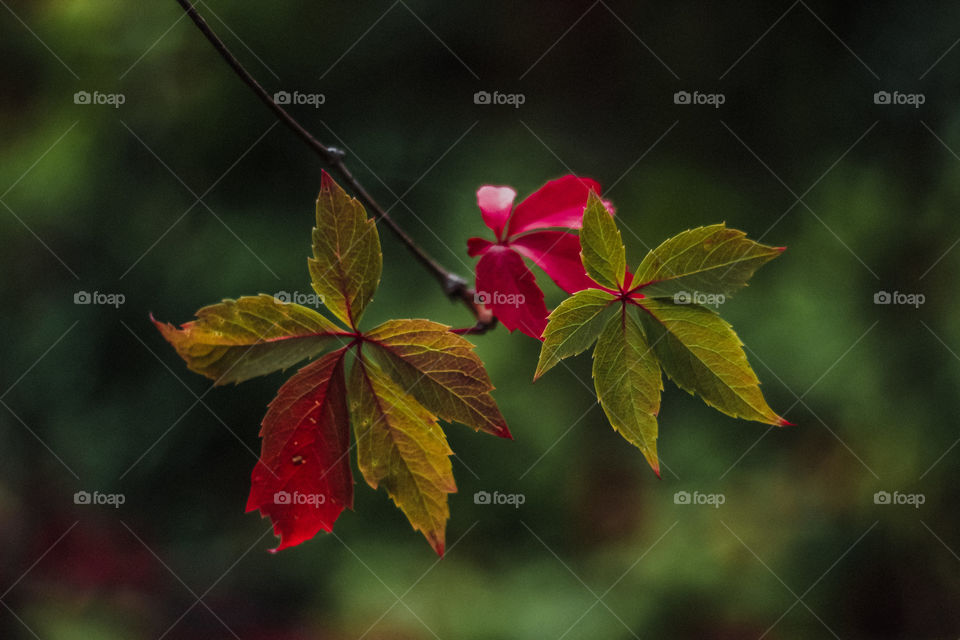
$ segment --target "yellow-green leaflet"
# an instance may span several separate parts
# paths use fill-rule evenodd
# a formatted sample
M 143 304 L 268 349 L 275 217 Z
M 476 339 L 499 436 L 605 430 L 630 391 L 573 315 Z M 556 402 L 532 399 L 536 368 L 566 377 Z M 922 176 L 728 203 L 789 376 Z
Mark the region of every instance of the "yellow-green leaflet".
M 382 268 L 382 257 L 379 238 L 374 221 L 367 218 L 365 210 L 357 200 L 348 196 L 325 172 L 316 204 L 316 226 L 312 232 L 313 256 L 308 262 L 313 287 L 331 313 L 348 325 L 355 328 L 365 308 L 372 298 L 380 279 Z
M 656 444 L 658 429 L 656 417 L 659 411 L 662 380 L 659 364 L 640 327 L 630 313 L 623 312 L 610 318 L 597 341 L 593 354 L 593 377 L 598 398 L 612 426 L 626 439 L 641 450 L 651 467 L 659 476 L 659 466 Z

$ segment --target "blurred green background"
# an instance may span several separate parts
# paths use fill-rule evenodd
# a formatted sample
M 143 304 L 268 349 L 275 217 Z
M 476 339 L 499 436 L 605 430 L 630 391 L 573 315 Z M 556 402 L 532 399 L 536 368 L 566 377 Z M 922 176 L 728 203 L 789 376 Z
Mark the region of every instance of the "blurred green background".
M 349 167 L 410 233 L 447 267 L 469 276 L 466 238 L 487 233 L 475 206 L 480 184 L 512 184 L 523 197 L 549 179 L 571 172 L 597 179 L 617 208 L 631 264 L 666 237 L 690 227 L 722 221 L 790 251 L 758 273 L 750 287 L 721 309 L 742 337 L 771 405 L 798 425 L 780 430 L 727 418 L 667 383 L 660 419 L 661 481 L 607 423 L 595 401 L 586 354 L 531 385 L 539 345 L 502 328 L 474 339 L 516 440 L 503 441 L 449 425 L 459 492 L 451 497 L 447 555 L 441 562 L 388 499 L 357 481 L 357 504 L 329 534 L 274 556 L 268 522 L 243 511 L 264 408 L 288 373 L 218 389 L 188 370 L 151 326 L 148 315 L 183 323 L 202 305 L 255 292 L 310 291 L 306 263 L 321 164 L 235 77 L 172 0 L 149 3 L 53 0 L 3 0 L 0 15 L 0 236 L 2 240 L 0 422 L 0 638 L 270 638 L 947 638 L 960 632 L 958 372 L 960 137 L 960 7 L 955 3 L 736 3 L 564 2 L 202 3 L 199 10 L 267 90 L 324 94 L 323 106 L 291 105 L 291 112 L 324 142 L 347 149 Z M 396 317 L 427 317 L 459 327 L 471 322 L 387 231 L 381 228 L 386 271 L 365 325 Z M 524 494 L 520 508 L 473 504 L 480 490 Z M 522 107 L 473 104 L 479 90 L 525 94 Z M 79 490 L 124 494 L 121 507 L 73 504 Z M 121 307 L 73 304 L 77 291 L 124 294 Z M 877 291 L 925 294 L 922 306 L 873 304 Z M 674 104 L 676 91 L 724 94 L 722 106 Z M 724 495 L 720 508 L 674 503 L 678 491 Z M 923 105 L 874 104 L 876 91 L 924 94 Z M 122 106 L 74 103 L 77 91 L 123 94 Z M 923 496 L 922 506 L 874 503 L 878 491 Z M 538 271 L 550 305 L 563 295 Z

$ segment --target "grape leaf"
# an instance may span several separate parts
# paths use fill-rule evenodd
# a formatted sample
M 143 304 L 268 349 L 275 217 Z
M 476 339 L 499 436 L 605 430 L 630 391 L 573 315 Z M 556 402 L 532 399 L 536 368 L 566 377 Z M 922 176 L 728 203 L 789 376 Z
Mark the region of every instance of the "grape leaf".
M 562 359 L 580 353 L 596 342 L 593 353 L 593 376 L 598 398 L 611 425 L 642 452 L 651 466 L 659 476 L 657 441 L 662 369 L 680 388 L 699 395 L 707 404 L 731 416 L 782 426 L 790 424 L 770 409 L 759 388 L 759 380 L 749 364 L 740 341 L 729 324 L 704 306 L 661 299 L 686 289 L 704 293 L 728 293 L 744 285 L 760 265 L 781 254 L 784 248 L 767 247 L 746 239 L 745 233 L 718 225 L 682 232 L 649 253 L 633 278 L 626 266 L 625 253 L 616 224 L 606 213 L 598 195 L 591 193 L 584 215 L 581 234 L 582 260 L 586 271 L 603 290 L 596 288 L 581 290 L 560 304 L 548 318 L 534 381 Z
M 348 394 L 357 447 L 358 465 L 367 483 L 376 490 L 382 483 L 392 499 L 405 514 L 413 527 L 421 532 L 439 555 L 443 555 L 445 544 L 445 525 L 450 513 L 446 495 L 456 491 L 450 459 L 452 453 L 434 415 L 422 407 L 373 363 L 361 356 L 353 367 Z
M 785 422 L 766 404 L 759 387 L 759 380 L 747 361 L 741 342 L 730 325 L 712 311 L 699 305 L 675 304 L 666 300 L 649 299 L 642 302 L 641 320 L 666 373 L 682 389 L 698 395 L 709 405 L 730 416 L 782 426 Z
M 729 295 L 743 287 L 758 268 L 779 255 L 785 248 L 763 245 L 748 239 L 744 232 L 726 227 L 723 223 L 685 231 L 667 240 L 647 254 L 638 268 L 635 281 L 642 284 L 645 297 L 672 296 L 680 292 L 697 292 Z
M 365 333 L 367 341 L 379 347 L 375 354 L 383 367 L 427 409 L 446 421 L 456 421 L 471 427 L 502 437 L 511 437 L 505 420 L 499 411 L 490 393 L 494 389 L 481 361 L 473 351 L 473 345 L 461 336 L 451 333 L 445 325 L 426 320 L 390 320 Z
M 382 269 L 382 258 L 378 233 L 373 220 L 368 220 L 364 208 L 356 199 L 350 197 L 324 172 L 316 205 L 316 226 L 312 231 L 314 257 L 308 261 L 313 287 L 331 313 L 350 326 L 355 327 L 378 285 Z
M 663 389 L 659 363 L 651 350 L 641 329 L 632 315 L 621 309 L 621 313 L 610 318 L 599 337 L 593 353 L 593 378 L 599 401 L 611 424 L 624 438 L 641 450 L 651 467 L 659 476 L 659 465 L 656 446 L 658 428 L 656 418 L 660 405 L 660 393 Z
M 157 327 L 191 369 L 218 382 L 237 382 L 281 369 L 340 344 L 341 348 L 304 366 L 281 387 L 262 421 L 260 458 L 252 473 L 247 509 L 270 518 L 281 540 L 277 550 L 300 544 L 323 530 L 330 531 L 343 511 L 353 505 L 353 483 L 350 467 L 350 423 L 353 427 L 359 467 L 370 487 L 383 486 L 414 526 L 442 556 L 449 510 L 446 495 L 456 490 L 450 459 L 451 452 L 436 416 L 506 438 L 512 436 L 491 394 L 493 387 L 471 344 L 444 325 L 424 320 L 392 320 L 364 334 L 356 325 L 378 286 L 382 263 L 378 232 L 359 202 L 351 198 L 324 172 L 317 204 L 310 274 L 316 292 L 323 296 L 326 309 L 351 329 L 344 329 L 313 310 L 293 304 L 284 304 L 267 295 L 245 297 L 200 309 L 195 320 L 179 328 L 153 320 Z M 354 352 L 352 371 L 346 372 L 347 353 Z M 368 351 L 376 354 L 383 368 L 367 358 Z M 521 256 L 509 252 L 525 271 Z
M 619 230 L 600 199 L 595 193 L 591 193 L 583 217 L 583 226 L 580 237 L 582 250 L 581 254 L 584 267 L 588 275 L 597 283 L 609 289 L 619 290 L 624 283 L 626 267 L 625 250 Z
M 164 337 L 172 344 L 191 370 L 214 380 L 214 384 L 238 383 L 251 378 L 284 369 L 306 358 L 315 356 L 336 343 L 336 338 L 347 334 L 320 314 L 306 307 L 278 302 L 273 296 L 262 294 L 256 296 L 243 297 L 202 308 L 196 313 L 197 320 L 183 324 L 179 330 L 169 323 L 153 321 Z
M 349 440 L 349 422 L 344 374 L 344 349 L 340 349 L 305 366 L 279 389 L 262 422 L 261 436 L 263 440 L 260 459 L 251 475 L 252 485 L 247 505 L 247 512 L 259 509 L 262 515 L 272 518 L 275 533 L 282 538 L 277 550 L 295 545 L 313 537 L 320 530 L 332 531 L 333 524 L 344 508 L 353 507 L 353 481 L 348 454 Z

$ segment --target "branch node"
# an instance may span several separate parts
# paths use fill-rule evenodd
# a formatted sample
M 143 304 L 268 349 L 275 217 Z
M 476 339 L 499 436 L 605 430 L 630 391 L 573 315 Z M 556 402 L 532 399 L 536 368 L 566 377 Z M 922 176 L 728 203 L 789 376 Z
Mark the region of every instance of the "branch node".
M 444 275 L 442 286 L 447 296 L 451 298 L 462 298 L 464 293 L 468 286 L 468 282 L 462 277 L 455 273 L 449 272 Z

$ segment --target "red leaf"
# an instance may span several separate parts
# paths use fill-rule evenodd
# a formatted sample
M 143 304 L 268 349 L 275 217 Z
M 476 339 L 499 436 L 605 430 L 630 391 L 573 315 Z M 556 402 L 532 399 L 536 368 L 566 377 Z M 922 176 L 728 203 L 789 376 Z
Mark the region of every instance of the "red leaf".
M 597 286 L 586 273 L 580 257 L 581 246 L 578 237 L 571 233 L 552 230 L 545 230 L 530 233 L 510 241 L 510 247 L 536 264 L 562 289 L 568 293 L 572 293 Z
M 568 175 L 561 178 L 550 181 L 517 205 L 509 222 L 508 236 L 513 236 L 529 229 L 553 227 L 578 228 L 582 226 L 583 213 L 590 191 L 600 194 L 600 185 L 592 179 Z
M 511 331 L 518 329 L 524 333 L 539 340 L 546 325 L 548 312 L 544 303 L 543 294 L 536 284 L 533 273 L 527 268 L 519 254 L 506 247 L 497 245 L 490 248 L 480 259 L 476 268 L 476 287 L 477 293 L 500 321 Z
M 259 509 L 262 515 L 270 517 L 281 542 L 275 551 L 296 545 L 311 538 L 321 530 L 331 531 L 335 521 L 345 507 L 353 508 L 353 482 L 349 459 L 349 416 L 347 407 L 343 360 L 346 348 L 326 355 L 302 368 L 280 388 L 263 420 L 260 434 L 263 439 L 261 457 L 252 474 L 252 486 L 247 505 L 247 512 Z

